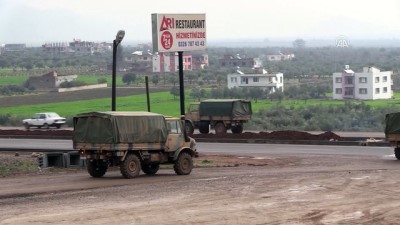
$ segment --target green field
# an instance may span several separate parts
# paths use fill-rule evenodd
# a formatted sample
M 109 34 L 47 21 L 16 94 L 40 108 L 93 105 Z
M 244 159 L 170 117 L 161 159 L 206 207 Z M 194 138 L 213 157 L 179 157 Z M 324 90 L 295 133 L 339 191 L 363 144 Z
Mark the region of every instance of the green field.
M 110 98 L 104 98 L 102 99 L 86 100 L 78 101 L 53 103 L 45 104 L 29 105 L 14 107 L 0 107 L 0 114 L 11 114 L 17 117 L 21 116 L 25 117 L 37 112 L 52 111 L 56 112 L 65 117 L 71 117 L 79 113 L 93 111 L 110 111 L 111 107 L 111 102 Z M 306 101 L 302 100 L 285 100 L 280 103 L 278 101 L 264 100 L 252 101 L 253 112 L 274 107 L 280 105 L 289 108 L 297 108 L 318 105 L 324 106 L 337 105 L 343 105 L 346 101 L 323 99 L 310 99 Z M 175 99 L 169 92 L 159 92 L 157 93 L 152 93 L 150 98 L 151 102 L 151 111 L 154 112 L 172 116 L 179 116 L 180 112 L 180 103 L 178 98 Z M 140 95 L 136 95 L 124 97 L 117 97 L 116 104 L 117 111 L 147 111 L 146 97 L 145 93 Z M 364 103 L 373 107 L 385 107 L 396 108 L 400 103 L 400 93 L 396 93 L 394 99 L 386 100 L 364 101 Z M 187 107 L 189 103 L 197 100 L 186 97 L 185 106 Z
M 0 86 L 11 85 L 23 85 L 25 81 L 29 78 L 29 76 L 23 75 L 19 76 L 1 76 L 0 79 Z M 112 80 L 111 75 L 107 76 L 101 75 L 79 75 L 77 79 L 77 81 L 81 81 L 87 84 L 98 84 L 98 79 L 100 78 L 104 78 L 106 79 L 109 86 L 111 86 L 111 84 Z M 116 85 L 120 86 L 127 85 L 122 82 L 121 76 L 117 76 L 116 83 Z
M 98 79 L 103 78 L 105 78 L 107 81 L 108 86 L 111 86 L 112 79 L 111 74 L 109 76 L 101 75 L 78 75 L 78 78 L 75 80 L 83 82 L 87 84 L 98 84 Z M 118 76 L 116 78 L 116 85 L 118 86 L 120 86 L 127 85 L 123 83 L 121 78 L 122 77 Z
M 4 107 L 0 108 L 0 114 L 11 114 L 14 116 L 29 116 L 35 112 L 54 111 L 65 117 L 70 117 L 79 113 L 91 111 L 111 111 L 111 102 L 110 98 L 102 98 L 104 99 L 87 100 L 68 102 L 53 103 L 45 104 L 29 105 L 14 107 Z M 179 108 L 180 104 L 178 99 L 174 100 L 173 96 L 167 92 L 151 93 L 151 111 L 173 116 L 179 116 L 180 113 Z M 116 107 L 118 111 L 147 111 L 146 95 L 142 94 L 143 95 L 138 95 L 123 97 L 118 97 L 116 101 Z M 190 100 L 187 101 L 189 104 Z
M 28 78 L 28 76 L 2 76 L 0 80 L 0 86 L 11 85 L 23 85 L 24 83 Z

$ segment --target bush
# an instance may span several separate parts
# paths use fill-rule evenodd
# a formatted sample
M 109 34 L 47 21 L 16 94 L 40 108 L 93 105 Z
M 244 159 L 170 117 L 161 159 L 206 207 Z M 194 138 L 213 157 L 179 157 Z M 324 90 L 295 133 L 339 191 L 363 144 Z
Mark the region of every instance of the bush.
M 98 84 L 102 84 L 107 83 L 107 79 L 103 77 L 101 78 L 100 78 L 97 80 Z
M 88 84 L 82 81 L 67 81 L 65 82 L 64 82 L 60 84 L 60 88 L 65 88 L 78 87 L 87 85 Z

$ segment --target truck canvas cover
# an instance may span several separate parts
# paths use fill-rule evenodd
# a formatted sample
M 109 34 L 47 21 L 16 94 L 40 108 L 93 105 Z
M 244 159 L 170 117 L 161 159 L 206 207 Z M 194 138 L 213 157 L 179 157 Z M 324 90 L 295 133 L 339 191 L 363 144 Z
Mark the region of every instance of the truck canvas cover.
M 235 99 L 209 99 L 203 101 L 200 103 L 199 112 L 200 116 L 227 116 L 235 118 L 239 117 L 243 118 L 244 117 L 248 117 L 249 119 L 252 114 L 251 102 L 247 100 Z
M 392 113 L 386 114 L 385 121 L 385 134 L 386 136 L 390 134 L 400 134 L 400 112 L 395 112 L 397 113 Z
M 114 144 L 123 143 L 156 143 L 165 142 L 168 134 L 166 122 L 163 115 L 146 112 L 116 112 L 92 112 L 79 114 L 73 118 L 74 130 L 73 141 L 76 142 L 99 143 L 109 144 L 114 143 Z

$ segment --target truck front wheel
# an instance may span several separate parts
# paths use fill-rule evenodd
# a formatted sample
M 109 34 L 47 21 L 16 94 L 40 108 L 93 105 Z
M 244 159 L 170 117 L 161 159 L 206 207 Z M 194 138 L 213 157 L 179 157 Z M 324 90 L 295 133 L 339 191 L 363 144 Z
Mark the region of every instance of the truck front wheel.
M 107 163 L 99 160 L 87 160 L 87 169 L 89 174 L 93 177 L 98 178 L 104 176 L 107 171 L 108 167 Z
M 209 132 L 209 124 L 206 122 L 200 122 L 199 125 L 199 132 L 202 134 L 208 134 Z
M 136 155 L 132 154 L 128 154 L 125 159 L 120 165 L 120 170 L 123 177 L 128 178 L 128 179 L 133 178 L 139 175 L 141 166 L 141 163 L 139 159 Z
M 241 124 L 234 126 L 231 128 L 232 133 L 237 134 L 239 134 L 243 132 L 243 125 Z
M 399 161 L 400 159 L 400 148 L 395 148 L 394 151 L 395 156 Z
M 157 173 L 160 167 L 160 165 L 158 164 L 146 164 L 142 165 L 142 170 L 145 174 L 149 175 L 153 175 Z
M 226 134 L 227 130 L 224 124 L 222 123 L 217 123 L 215 126 L 215 133 L 218 134 Z
M 181 153 L 176 161 L 174 166 L 174 170 L 177 175 L 186 175 L 190 174 L 193 168 L 193 161 L 191 155 L 187 153 L 183 152 L 184 153 Z

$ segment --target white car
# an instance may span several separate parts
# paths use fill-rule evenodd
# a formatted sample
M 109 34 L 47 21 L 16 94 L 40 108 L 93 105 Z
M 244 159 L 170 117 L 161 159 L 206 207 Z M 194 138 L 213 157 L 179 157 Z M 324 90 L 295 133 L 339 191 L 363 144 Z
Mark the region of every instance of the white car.
M 48 129 L 50 127 L 54 127 L 59 128 L 66 123 L 66 119 L 64 117 L 60 117 L 57 113 L 53 112 L 46 112 L 42 113 L 36 113 L 29 119 L 25 119 L 23 120 L 23 124 L 27 130 L 31 127 L 44 128 Z

